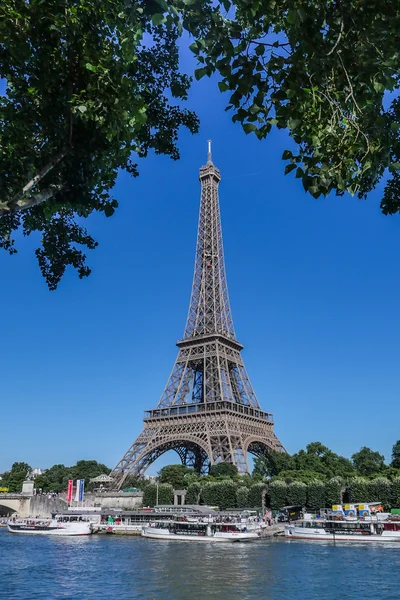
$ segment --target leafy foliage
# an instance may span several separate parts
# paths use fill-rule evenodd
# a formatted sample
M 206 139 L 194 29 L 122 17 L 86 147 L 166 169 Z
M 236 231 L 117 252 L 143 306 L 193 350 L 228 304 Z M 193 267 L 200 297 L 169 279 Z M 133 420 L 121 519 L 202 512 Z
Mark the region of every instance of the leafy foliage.
M 307 491 L 310 486 L 305 485 L 304 482 L 296 481 L 291 483 L 287 486 L 286 495 L 286 499 L 287 505 L 305 506 L 307 501 Z
M 317 510 L 326 506 L 326 497 L 325 493 L 326 489 L 326 485 L 322 482 L 318 480 L 314 480 L 316 481 L 309 482 L 307 486 L 307 499 L 306 504 L 309 509 Z
M 279 509 L 286 505 L 287 505 L 287 486 L 285 482 L 277 480 L 272 482 L 269 486 L 270 504 L 271 509 Z
M 283 479 L 288 485 L 294 481 L 299 481 L 304 483 L 308 483 L 312 481 L 319 480 L 325 481 L 327 477 L 323 474 L 315 471 L 311 471 L 306 469 L 307 470 L 295 470 L 281 471 L 275 478 Z
M 160 470 L 159 475 L 159 483 L 168 483 L 172 485 L 173 489 L 186 489 L 189 484 L 187 477 L 189 474 L 194 473 L 194 470 L 184 465 L 169 465 L 165 466 Z
M 400 440 L 399 440 L 393 445 L 392 452 L 392 456 L 391 467 L 398 469 L 400 469 Z
M 385 477 L 378 477 L 370 481 L 368 486 L 369 488 L 368 497 L 370 502 L 380 502 L 384 505 L 385 509 L 390 509 L 392 505 L 392 483 Z
M 185 499 L 185 503 L 188 504 L 197 505 L 199 504 L 201 489 L 200 483 L 196 482 L 194 482 L 189 485 L 187 489 L 187 493 Z
M 400 477 L 398 477 L 393 480 L 392 485 L 392 506 L 395 507 L 400 507 Z
M 212 506 L 217 506 L 221 509 L 232 508 L 236 507 L 236 485 L 233 481 L 225 480 L 212 483 L 207 483 L 202 489 L 202 493 L 201 497 L 204 504 Z
M 248 497 L 248 508 L 262 508 L 262 495 L 266 490 L 268 491 L 267 486 L 263 483 L 256 483 L 249 488 Z M 268 505 L 269 501 L 268 493 L 266 495 L 265 500 L 265 504 Z
M 337 504 L 341 504 L 342 502 L 343 484 L 343 480 L 337 476 L 333 478 L 326 482 L 325 487 L 325 502 L 327 507 Z
M 1 487 L 8 487 L 10 492 L 21 492 L 23 482 L 26 478 L 27 474 L 31 471 L 31 467 L 27 463 L 23 462 L 15 462 L 12 466 L 10 471 L 9 471 L 2 475 Z
M 173 488 L 171 484 L 167 483 L 163 483 L 158 486 L 158 505 L 167 504 L 173 504 Z M 142 500 L 143 506 L 148 506 L 152 507 L 156 506 L 157 502 L 157 486 L 154 484 L 145 487 Z
M 68 265 L 73 265 L 81 278 L 90 274 L 82 248 L 94 249 L 97 244 L 82 225 L 82 219 L 97 210 L 110 217 L 119 203 L 110 194 L 120 168 L 134 176 L 138 174 L 135 157 L 146 157 L 150 151 L 177 159 L 179 155 L 176 145 L 178 131 L 181 125 L 196 133 L 199 123 L 194 114 L 180 106 L 187 97 L 190 79 L 179 72 L 177 39 L 180 33 L 179 16 L 167 6 L 158 0 L 139 0 L 127 3 L 122 0 L 83 0 L 61 3 L 56 0 L 2 0 L 0 23 L 0 77 L 7 81 L 7 93 L 0 97 L 0 134 L 2 173 L 0 180 L 0 245 L 11 253 L 15 252 L 13 232 L 20 227 L 25 235 L 40 231 L 42 246 L 36 250 L 40 268 L 51 290 L 56 288 Z
M 236 504 L 237 508 L 247 508 L 250 506 L 249 501 L 249 490 L 246 486 L 242 486 L 237 488 L 236 495 Z
M 211 466 L 209 470 L 209 474 L 214 477 L 235 477 L 238 475 L 238 471 L 237 466 L 233 464 L 228 462 L 221 462 Z
M 279 474 L 282 471 L 290 470 L 296 468 L 292 458 L 289 454 L 275 451 L 272 451 L 267 454 L 258 456 L 254 460 L 253 475 L 259 474 L 263 477 L 272 477 Z
M 195 15 L 188 25 L 197 37 L 191 48 L 199 60 L 198 78 L 217 72 L 220 76 L 219 89 L 230 94 L 227 109 L 233 112 L 232 120 L 241 123 L 245 134 L 254 134 L 260 139 L 266 138 L 274 126 L 288 131 L 293 142 L 282 158 L 287 162 L 285 173 L 293 172 L 302 182 L 304 188 L 316 198 L 334 191 L 339 195 L 347 191 L 362 198 L 378 183 L 386 168 L 390 168 L 391 176 L 386 186 L 381 205 L 384 214 L 391 214 L 400 210 L 400 137 L 400 102 L 396 97 L 386 108 L 385 101 L 389 93 L 399 89 L 400 8 L 396 3 L 359 0 L 355 2 L 308 0 L 221 0 L 202 8 L 202 16 Z
M 369 448 L 364 446 L 360 450 L 360 451 L 352 455 L 352 460 L 355 467 L 357 471 L 360 475 L 367 476 L 377 473 L 382 472 L 385 466 L 385 462 L 384 456 L 379 453 L 380 452 L 373 451 Z
M 370 489 L 369 488 L 369 482 L 366 478 L 360 477 L 353 477 L 349 482 L 347 489 L 349 496 L 349 501 L 353 503 L 361 502 L 365 502 L 372 501 L 369 496 Z

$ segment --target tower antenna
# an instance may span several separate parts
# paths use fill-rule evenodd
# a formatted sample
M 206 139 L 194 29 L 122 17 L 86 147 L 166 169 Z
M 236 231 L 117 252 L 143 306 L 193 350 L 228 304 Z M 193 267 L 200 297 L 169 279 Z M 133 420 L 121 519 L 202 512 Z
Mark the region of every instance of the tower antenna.
M 212 158 L 211 145 L 212 141 L 210 140 L 208 140 L 208 158 L 207 162 L 210 163 L 212 163 Z

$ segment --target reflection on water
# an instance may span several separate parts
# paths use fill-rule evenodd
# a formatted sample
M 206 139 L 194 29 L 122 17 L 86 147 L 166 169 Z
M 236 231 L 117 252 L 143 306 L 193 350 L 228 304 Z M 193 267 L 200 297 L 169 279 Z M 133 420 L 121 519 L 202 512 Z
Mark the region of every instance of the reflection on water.
M 12 535 L 0 530 L 0 598 L 10 600 L 54 600 L 58 599 L 91 600 L 129 600 L 144 599 L 167 600 L 200 600 L 217 598 L 221 600 L 400 600 L 400 585 L 397 580 L 400 566 L 400 544 L 368 546 L 280 540 L 267 540 L 245 544 L 216 544 L 181 542 L 168 542 L 121 536 L 93 536 L 89 538 L 54 538 L 35 536 Z

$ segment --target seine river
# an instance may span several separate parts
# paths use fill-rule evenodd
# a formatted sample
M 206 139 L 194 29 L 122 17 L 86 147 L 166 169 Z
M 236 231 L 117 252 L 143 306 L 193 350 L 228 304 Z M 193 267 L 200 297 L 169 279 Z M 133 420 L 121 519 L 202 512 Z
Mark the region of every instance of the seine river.
M 42 600 L 65 599 L 128 600 L 145 599 L 168 600 L 201 600 L 205 599 L 234 600 L 400 600 L 400 544 L 388 546 L 336 545 L 300 541 L 266 540 L 248 544 L 215 544 L 179 542 L 166 542 L 123 536 L 94 536 L 87 538 L 53 538 L 37 536 L 12 535 L 0 529 L 0 598 L 10 600 Z

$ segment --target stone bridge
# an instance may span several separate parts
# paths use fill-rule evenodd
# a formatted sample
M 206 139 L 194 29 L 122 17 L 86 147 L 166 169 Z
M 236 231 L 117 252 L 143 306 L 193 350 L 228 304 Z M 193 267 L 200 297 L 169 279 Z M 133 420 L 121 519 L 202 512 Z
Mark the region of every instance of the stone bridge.
M 30 506 L 31 496 L 29 495 L 6 493 L 0 493 L 0 516 L 7 516 L 11 515 L 15 513 L 21 516 L 27 516 L 30 514 L 29 511 Z
M 34 516 L 50 517 L 52 513 L 59 512 L 65 512 L 68 508 L 68 503 L 66 502 L 65 495 L 55 497 L 44 495 L 38 495 L 34 496 L 27 494 L 0 493 L 0 517 L 5 516 L 17 515 L 21 517 Z M 88 507 L 95 507 L 99 510 L 106 510 L 111 508 L 133 510 L 142 504 L 143 492 L 126 493 L 122 492 L 107 493 L 88 493 L 85 497 L 84 505 Z
M 52 512 L 62 512 L 68 509 L 68 504 L 62 499 L 58 497 L 54 498 L 45 496 L 35 496 L 24 494 L 0 493 L 0 516 L 8 516 L 17 515 L 21 517 L 34 516 L 51 516 Z

